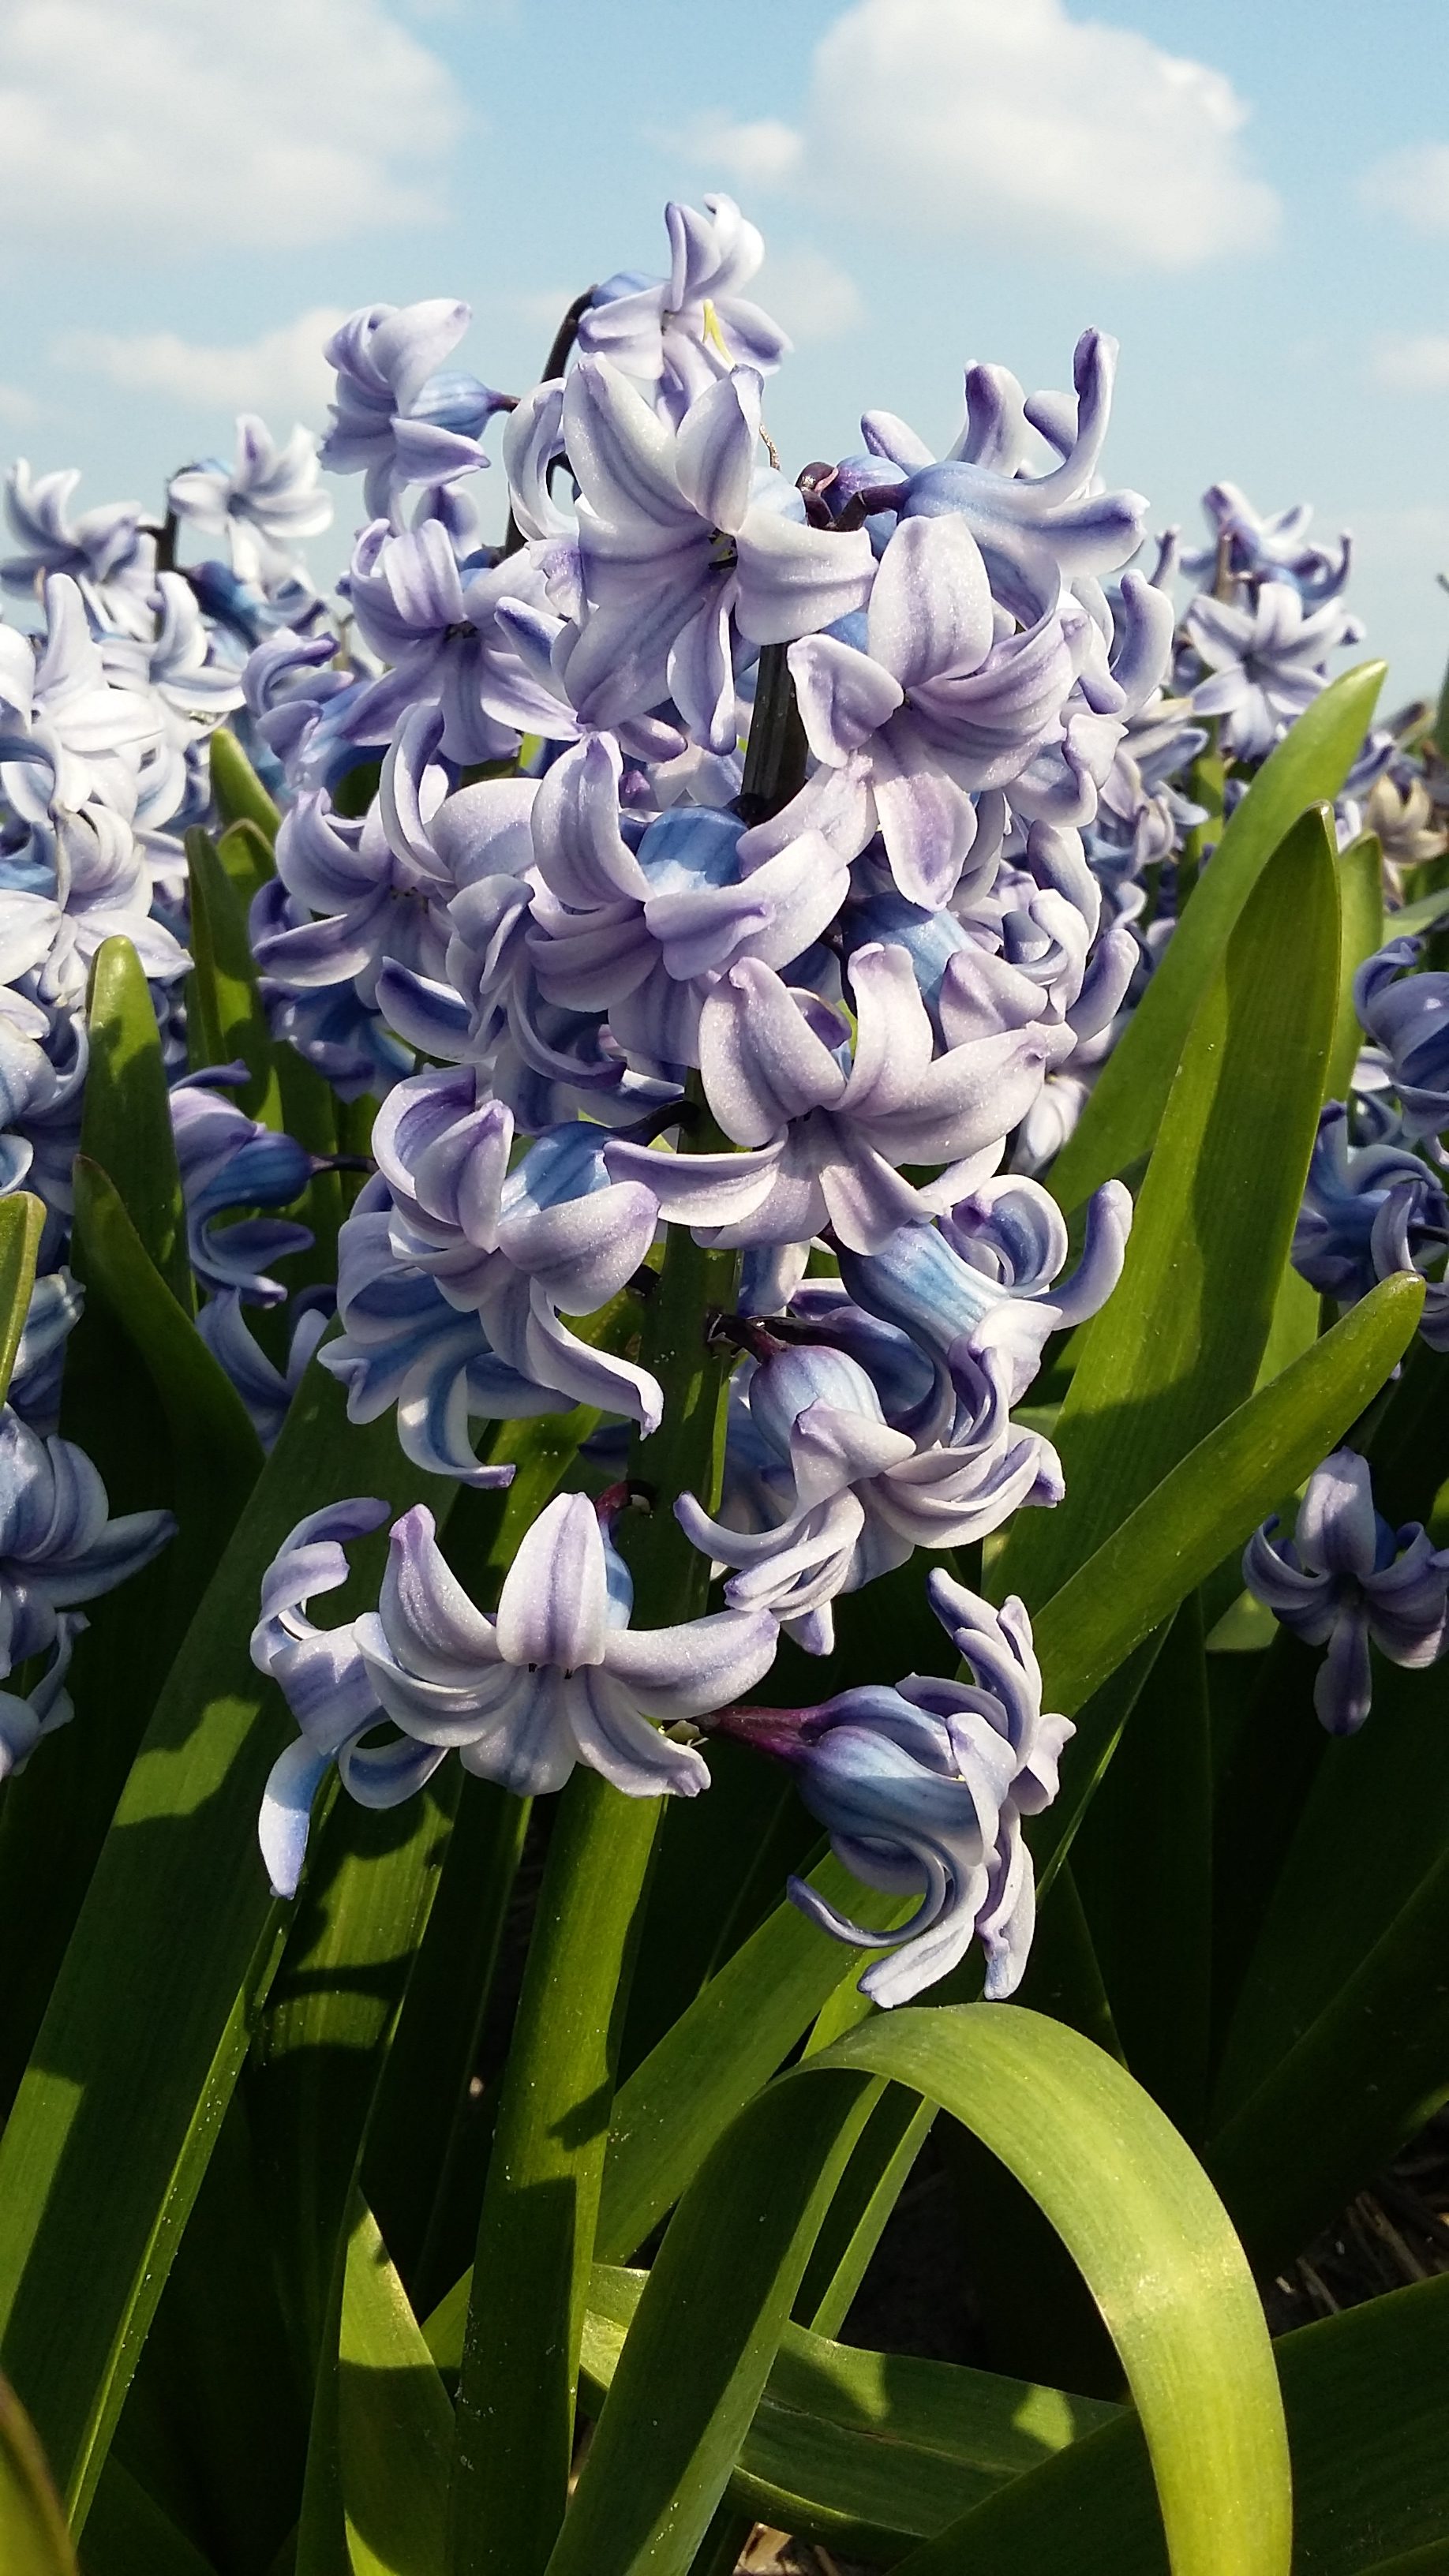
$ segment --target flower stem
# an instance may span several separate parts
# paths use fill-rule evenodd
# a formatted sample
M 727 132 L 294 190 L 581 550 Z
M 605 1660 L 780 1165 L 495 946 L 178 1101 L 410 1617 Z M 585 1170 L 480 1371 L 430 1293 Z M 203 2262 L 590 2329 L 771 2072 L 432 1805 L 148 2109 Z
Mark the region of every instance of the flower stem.
M 592 1771 L 579 1767 L 559 1799 L 503 2087 L 482 2212 L 459 2391 L 450 2510 L 450 2576 L 541 2576 L 564 2517 L 571 2461 L 579 2354 L 623 2014 L 662 1801 L 625 1798 Z M 732 1284 L 733 1257 L 703 1252 L 681 1228 L 669 1240 L 658 1289 L 646 1312 L 643 1356 L 665 1388 L 666 1410 L 660 1430 L 636 1445 L 632 1475 L 656 1497 L 652 1511 L 625 1531 L 636 1589 L 634 1619 L 645 1627 L 688 1619 L 704 1607 L 709 1565 L 689 1545 L 673 1516 L 671 1502 L 685 1483 L 714 1496 L 731 1353 L 705 1346 L 704 1317 Z

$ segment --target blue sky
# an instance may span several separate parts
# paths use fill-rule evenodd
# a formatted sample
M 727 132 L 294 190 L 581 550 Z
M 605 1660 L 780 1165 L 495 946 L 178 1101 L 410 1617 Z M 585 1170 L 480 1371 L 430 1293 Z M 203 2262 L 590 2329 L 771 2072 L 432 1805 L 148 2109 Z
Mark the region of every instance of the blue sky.
M 893 408 L 933 439 L 955 434 L 962 363 L 992 358 L 1034 385 L 1067 383 L 1074 337 L 1088 321 L 1116 332 L 1124 350 L 1107 471 L 1151 497 L 1155 522 L 1197 526 L 1197 495 L 1211 479 L 1238 481 L 1263 509 L 1311 498 L 1324 534 L 1353 528 L 1361 551 L 1353 596 L 1399 697 L 1436 687 L 1449 645 L 1449 438 L 1449 13 L 1441 0 L 1106 1 L 1095 16 L 1076 0 L 380 0 L 10 0 L 0 18 L 1 226 L 0 449 L 84 471 L 80 503 L 156 493 L 168 469 L 229 444 L 232 414 L 248 403 L 280 430 L 324 417 L 325 381 L 314 352 L 326 320 L 362 302 L 459 293 L 477 317 L 460 358 L 515 391 L 538 371 L 556 305 L 613 267 L 663 267 L 662 202 L 727 187 L 765 229 L 770 254 L 759 292 L 798 342 L 769 395 L 768 420 L 787 462 L 849 451 L 864 407 Z M 340 562 L 356 487 L 338 486 L 340 534 L 313 547 L 319 567 Z

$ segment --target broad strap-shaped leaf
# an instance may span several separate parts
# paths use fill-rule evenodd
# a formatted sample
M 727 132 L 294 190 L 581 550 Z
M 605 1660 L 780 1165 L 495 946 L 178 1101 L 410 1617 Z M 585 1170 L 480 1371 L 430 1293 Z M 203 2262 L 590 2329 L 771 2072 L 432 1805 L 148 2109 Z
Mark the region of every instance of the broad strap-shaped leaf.
M 1449 2399 L 1449 2281 L 1439 2278 L 1384 2296 L 1283 2337 L 1273 2347 L 1284 2401 L 1295 2490 L 1295 2566 L 1307 2576 L 1377 2576 L 1443 2567 L 1449 2544 L 1449 2448 L 1442 2439 Z M 950 2524 L 900 2562 L 903 2576 L 1050 2576 L 1170 2576 L 1141 2424 L 1126 2412 Z
M 275 842 L 281 818 L 279 809 L 257 775 L 235 734 L 222 724 L 212 732 L 209 743 L 209 764 L 212 793 L 223 828 L 245 820 L 255 825 L 270 844 Z
M 1355 1062 L 1365 1040 L 1352 999 L 1354 980 L 1360 966 L 1381 947 L 1384 927 L 1382 853 L 1376 835 L 1360 835 L 1341 855 L 1338 862 L 1342 932 L 1339 1004 L 1335 1035 L 1329 1061 L 1326 1097 L 1346 1100 Z M 1395 915 L 1395 935 L 1402 916 Z
M 723 1967 L 617 2094 L 599 2216 L 597 2251 L 606 2262 L 630 2257 L 673 2203 L 728 2124 L 760 2090 L 842 1984 L 852 1993 L 864 1962 L 858 1953 L 843 1970 L 841 1949 L 793 1905 L 783 1902 Z M 809 1873 L 809 1884 L 834 1903 L 888 1930 L 911 1910 L 914 1899 L 893 1901 L 864 1890 L 832 1856 Z
M 1337 864 L 1326 818 L 1314 810 L 1293 827 L 1246 901 L 1187 1038 L 1140 1195 L 1121 1282 L 1090 1327 L 1053 1435 L 1066 1475 L 1066 1497 L 1053 1511 L 1021 1513 L 992 1578 L 1000 1593 L 1021 1592 L 1033 1609 L 1074 1572 L 1194 1445 L 1252 1391 L 1268 1336 L 1316 1131 L 1338 1002 L 1340 933 Z
M 8 2382 L 0 2378 L 0 2562 L 7 2576 L 77 2576 L 76 2563 L 64 2517 L 43 2453 L 30 2422 Z
M 580 1765 L 560 1795 L 499 2102 L 480 2218 L 459 2392 L 449 2519 L 449 2576 L 541 2576 L 565 2509 L 572 2456 L 578 2360 L 629 1976 L 661 1801 L 623 1798 L 596 1773 Z M 708 1594 L 708 1563 L 689 1544 L 664 1500 L 687 1486 L 717 1498 L 722 1465 L 729 1362 L 702 1330 L 707 1313 L 732 1299 L 736 1256 L 707 1251 L 676 1228 L 646 1312 L 642 1356 L 666 1392 L 663 1422 L 631 1450 L 631 1473 L 660 1505 L 622 1538 L 634 1580 L 634 1623 L 647 1629 L 701 1614 Z
M 280 1088 L 269 1029 L 248 934 L 246 911 L 211 835 L 195 827 L 186 833 L 194 971 L 188 987 L 188 1040 L 192 1070 L 244 1061 L 249 1079 L 229 1095 L 249 1115 L 275 1129 L 282 1125 Z
M 74 1165 L 74 1236 L 88 1280 L 94 1280 L 150 1381 L 169 1436 L 175 1475 L 176 1510 L 189 1557 L 212 1567 L 263 1464 L 259 1439 L 235 1388 L 151 1262 L 113 1182 L 101 1166 L 82 1153 Z
M 1047 1704 L 1075 1715 L 1178 1605 L 1321 1460 L 1383 1384 L 1415 1331 L 1423 1299 L 1422 1282 L 1408 1272 L 1389 1278 L 1269 1384 L 1259 1389 L 1204 1438 L 1041 1609 L 1034 1622 L 1036 1651 L 1044 1668 Z M 1082 1724 L 1065 1760 L 1063 1793 L 1032 1831 L 1037 1857 L 1064 1850 L 1113 1746 L 1121 1719 L 1109 1714 L 1098 1727 Z
M 1449 1677 L 1442 1665 L 1418 1673 L 1379 1662 L 1375 1671 L 1372 1721 L 1353 1737 L 1326 1740 L 1310 1701 L 1322 1651 L 1275 1639 L 1270 1660 L 1295 1675 L 1279 1687 L 1302 1704 L 1274 1708 L 1264 1687 L 1255 1712 L 1257 1723 L 1297 1741 L 1310 1783 L 1258 1937 L 1225 2042 L 1214 2101 L 1214 2124 L 1221 2127 L 1274 2071 L 1406 1905 L 1449 1845 Z M 1361 1867 L 1366 1850 L 1376 1856 L 1371 1871 Z M 1353 1883 L 1354 1901 L 1346 1906 L 1343 1889 Z
M 32 1194 L 21 1191 L 0 1200 L 0 1404 L 5 1400 L 34 1285 L 37 1259 L 45 1220 L 44 1206 Z
M 859 2349 L 788 2323 L 728 2489 L 728 2502 L 764 2522 L 844 2553 L 892 2559 L 907 2545 L 957 2519 L 968 2501 L 984 2498 L 1122 2413 L 1118 2406 L 983 2371 Z M 648 2274 L 595 2266 L 584 2338 L 582 2384 L 588 2410 L 596 2416 L 612 2383 Z
M 443 2576 L 448 2465 L 453 2431 L 452 2410 L 433 2360 L 374 2221 L 360 2195 L 354 2199 L 342 2290 L 337 2411 L 341 2483 L 348 2551 L 355 2576 Z
M 427 1924 L 448 1844 L 461 1773 L 451 1764 L 400 1814 L 364 1810 L 344 1795 L 335 1798 L 320 1829 L 248 2071 L 247 2111 L 268 2201 L 280 2280 L 309 2385 L 320 2363 L 332 2279 L 353 2178 L 410 1974 Z
M 1319 1461 L 1383 1382 L 1414 1333 L 1423 1287 L 1408 1275 L 1385 1283 L 1290 1368 L 1210 1433 L 1036 1617 L 1036 1637 L 1051 1706 L 1082 1719 L 1067 1757 L 1061 1799 L 1032 1830 L 1043 1886 L 1049 1883 L 1055 1851 L 1066 1847 L 1116 1741 L 1131 1701 L 1105 1687 L 1186 1596 Z M 858 1956 L 844 1974 L 827 1938 L 787 1903 L 779 1906 L 709 1983 L 618 2093 L 599 2219 L 598 2250 L 603 2260 L 627 2261 L 670 2206 L 726 2125 L 776 2069 L 834 1992 L 850 1996 L 863 1963 Z M 858 1915 L 873 1901 L 832 1857 L 810 1874 L 811 1884 Z M 877 1897 L 882 1930 L 901 1915 Z
M 343 1391 L 314 1363 L 190 1626 L 124 1790 L 0 2150 L 0 2350 L 44 2440 L 79 2528 L 136 2356 L 281 1949 L 286 1915 L 271 1899 L 255 1840 L 257 1811 L 270 1764 L 294 1731 L 276 1692 L 252 1667 L 247 1647 L 264 1570 L 298 1519 L 332 1501 L 370 1491 L 399 1511 L 425 1497 L 443 1521 L 457 1488 L 423 1476 L 401 1457 L 389 1419 L 363 1430 L 346 1424 Z M 377 1580 L 382 1552 L 376 1539 L 360 1550 L 359 1588 Z
M 1287 2448 L 1269 2337 L 1249 2272 L 1211 2185 L 1164 2115 L 1117 2065 L 1073 2031 L 1016 2007 L 978 2005 L 882 2015 L 767 2090 L 718 2144 L 681 2203 L 652 2267 L 549 2576 L 683 2576 L 747 2437 L 808 2255 L 804 2240 L 823 2215 L 823 2181 L 834 2176 L 870 2097 L 850 2088 L 864 2076 L 909 2084 L 967 2125 L 1015 2174 L 1058 2230 L 1096 2298 L 1116 2344 L 1146 2438 L 1176 2576 L 1285 2576 L 1291 2551 Z
M 1449 1943 L 1449 1852 L 1445 1852 L 1302 2035 L 1207 2143 L 1204 2154 L 1257 2266 L 1270 2273 L 1292 2257 L 1442 2103 L 1449 2092 L 1449 1986 L 1443 1963 Z
M 1077 1207 L 1105 1180 L 1128 1169 L 1152 1145 L 1190 1026 L 1238 917 L 1270 857 L 1308 805 L 1336 798 L 1361 747 L 1387 667 L 1378 662 L 1362 664 L 1330 684 L 1299 717 L 1265 763 L 1232 815 L 1127 1030 L 1104 1067 L 1078 1125 L 1047 1178 L 1064 1209 Z
M 107 1173 L 148 1258 L 187 1315 L 195 1312 L 195 1290 L 187 1248 L 186 1221 L 170 1114 L 168 1087 L 154 1005 L 140 960 L 129 940 L 114 937 L 101 944 L 93 964 L 88 1009 L 89 1060 L 79 1150 Z M 82 1252 L 75 1263 L 79 1277 L 87 1279 Z

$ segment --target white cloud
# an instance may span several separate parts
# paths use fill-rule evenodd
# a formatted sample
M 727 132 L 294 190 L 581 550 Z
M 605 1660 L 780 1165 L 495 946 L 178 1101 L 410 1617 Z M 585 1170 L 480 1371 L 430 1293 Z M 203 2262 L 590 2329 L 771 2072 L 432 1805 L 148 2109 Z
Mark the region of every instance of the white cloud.
M 858 326 L 864 318 L 864 308 L 853 278 L 820 252 L 805 246 L 771 253 L 749 292 L 797 343 L 804 345 L 840 337 Z
M 25 389 L 0 382 L 0 420 L 16 424 L 28 423 L 40 418 L 42 408 L 34 396 Z
M 1392 335 L 1381 340 L 1374 353 L 1373 372 L 1378 382 L 1393 390 L 1414 393 L 1449 391 L 1449 334 Z
M 717 169 L 741 188 L 769 188 L 794 177 L 804 157 L 803 138 L 796 130 L 776 119 L 734 123 L 721 116 L 705 117 L 695 122 L 684 142 L 692 158 Z
M 751 163 L 757 181 L 795 182 L 819 200 L 907 230 L 963 237 L 982 250 L 1025 251 L 1107 267 L 1180 272 L 1218 255 L 1257 249 L 1272 238 L 1280 211 L 1276 193 L 1245 164 L 1239 135 L 1249 112 L 1222 74 L 1199 62 L 1171 55 L 1137 32 L 1073 17 L 1055 0 L 856 0 L 818 43 L 802 128 L 705 122 L 692 141 L 713 143 L 715 160 L 737 176 Z
M 340 308 L 317 308 L 243 346 L 192 344 L 171 331 L 131 335 L 84 332 L 67 333 L 52 346 L 51 357 L 58 363 L 95 372 L 124 390 L 157 394 L 189 409 L 229 413 L 256 409 L 277 429 L 297 419 L 316 425 L 322 421 L 334 380 L 321 355 L 323 343 L 345 316 Z
M 1364 203 L 1375 209 L 1393 214 L 1416 231 L 1426 234 L 1449 232 L 1449 144 L 1427 142 L 1402 147 L 1376 160 L 1361 176 L 1358 191 Z
M 9 0 L 0 13 L 0 226 L 13 246 L 186 255 L 228 247 L 289 248 L 432 218 L 442 210 L 436 169 L 461 130 L 462 113 L 441 63 L 374 0 L 64 0 Z

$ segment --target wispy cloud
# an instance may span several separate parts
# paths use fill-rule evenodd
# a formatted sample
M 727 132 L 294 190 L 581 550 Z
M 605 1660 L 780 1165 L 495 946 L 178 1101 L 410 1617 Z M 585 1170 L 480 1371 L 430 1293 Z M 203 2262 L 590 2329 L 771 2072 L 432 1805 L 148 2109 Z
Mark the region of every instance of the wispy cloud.
M 10 0 L 0 15 L 0 221 L 9 244 L 183 257 L 232 246 L 258 250 L 293 248 L 433 218 L 442 212 L 441 168 L 463 125 L 463 112 L 441 62 L 377 0 L 101 0 Z
M 1430 334 L 1392 335 L 1382 339 L 1375 350 L 1372 363 L 1375 380 L 1393 390 L 1412 393 L 1449 392 L 1449 334 Z
M 1401 147 L 1378 159 L 1363 172 L 1359 181 L 1359 196 L 1369 207 L 1393 215 L 1418 233 L 1430 235 L 1449 231 L 1449 143 L 1423 142 Z
M 123 390 L 156 394 L 188 410 L 230 413 L 245 409 L 274 414 L 277 424 L 293 416 L 313 424 L 321 421 L 333 381 L 322 355 L 323 343 L 344 317 L 341 308 L 320 307 L 243 345 L 209 345 L 190 342 L 170 331 L 132 335 L 74 331 L 58 338 L 50 353 L 55 363 L 96 373 Z
M 1246 163 L 1241 136 L 1249 111 L 1222 73 L 1198 61 L 1171 55 L 1136 31 L 1072 17 L 1058 0 L 855 0 L 816 46 L 806 111 L 799 126 L 704 117 L 686 139 L 696 158 L 742 184 L 786 186 L 894 228 L 969 237 L 980 246 L 1077 258 L 1111 270 L 1185 271 L 1215 257 L 1259 249 L 1273 238 L 1281 209 L 1275 191 Z

